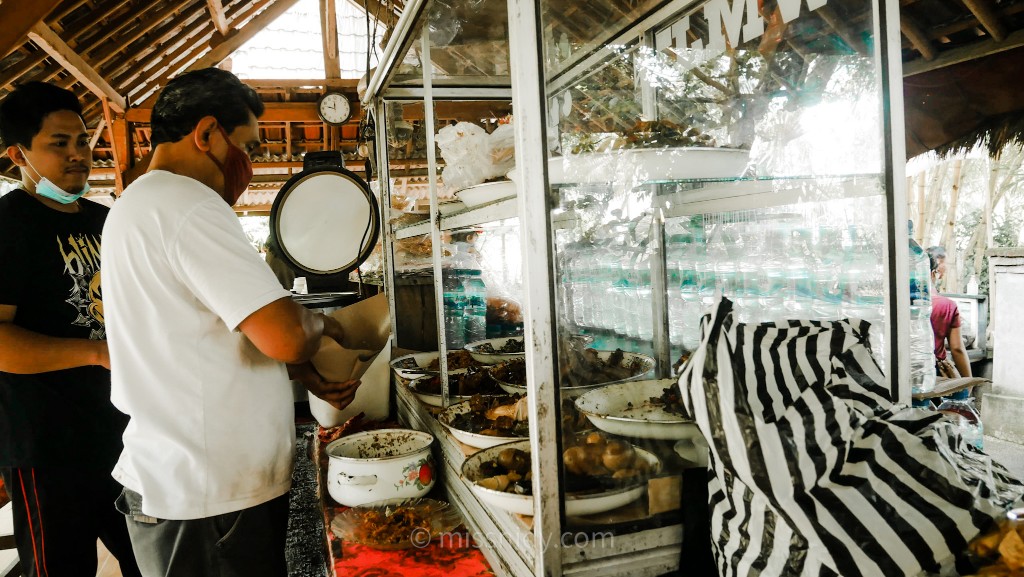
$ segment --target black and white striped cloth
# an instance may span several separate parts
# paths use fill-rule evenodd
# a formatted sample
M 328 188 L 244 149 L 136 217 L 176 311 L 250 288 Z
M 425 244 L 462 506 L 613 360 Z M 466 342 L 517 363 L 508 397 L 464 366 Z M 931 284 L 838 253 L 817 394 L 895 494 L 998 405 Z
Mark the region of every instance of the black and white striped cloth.
M 943 572 L 972 539 L 1021 498 L 1024 488 L 1019 480 L 961 438 L 953 424 L 941 414 L 894 404 L 868 345 L 869 322 L 854 320 L 748 324 L 735 323 L 730 301 L 722 299 L 713 313 L 702 320 L 700 345 L 681 370 L 679 383 L 684 403 L 709 443 L 709 501 L 715 557 L 722 577 L 829 575 L 887 577 Z

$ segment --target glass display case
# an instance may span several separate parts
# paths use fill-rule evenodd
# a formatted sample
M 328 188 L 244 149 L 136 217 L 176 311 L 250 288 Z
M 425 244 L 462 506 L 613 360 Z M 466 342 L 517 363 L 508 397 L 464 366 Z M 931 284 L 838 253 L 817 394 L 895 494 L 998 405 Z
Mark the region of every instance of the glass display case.
M 857 0 L 640 0 L 579 3 L 559 0 L 413 0 L 408 2 L 363 99 L 377 121 L 377 170 L 389 219 L 385 243 L 385 282 L 393 287 L 411 242 L 421 248 L 420 273 L 433 281 L 440 370 L 434 393 L 400 380 L 396 385 L 400 417 L 414 427 L 435 433 L 444 456 L 444 484 L 497 573 L 509 575 L 660 575 L 679 568 L 683 526 L 679 505 L 690 492 L 677 483 L 682 470 L 701 464 L 701 439 L 673 396 L 675 369 L 699 343 L 699 321 L 721 297 L 731 299 L 739 322 L 855 317 L 871 321 L 871 350 L 888 377 L 894 399 L 910 399 L 905 349 L 911 316 L 905 212 L 897 2 Z M 408 134 L 423 142 L 419 204 L 408 202 Z M 465 414 L 500 414 L 510 419 L 474 439 Z M 450 352 L 465 348 L 485 367 L 467 369 Z M 466 381 L 489 379 L 500 388 L 466 389 Z M 391 298 L 393 318 L 416 314 Z M 513 396 L 468 398 L 475 393 Z

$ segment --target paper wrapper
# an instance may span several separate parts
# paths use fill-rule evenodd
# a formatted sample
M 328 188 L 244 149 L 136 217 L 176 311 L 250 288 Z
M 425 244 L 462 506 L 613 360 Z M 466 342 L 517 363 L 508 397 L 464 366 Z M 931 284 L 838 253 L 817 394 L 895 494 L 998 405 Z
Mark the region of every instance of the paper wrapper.
M 344 342 L 341 346 L 332 339 L 323 338 L 319 350 L 312 359 L 312 363 L 320 374 L 329 381 L 338 382 L 358 379 L 363 380 L 352 403 L 341 411 L 313 395 L 309 395 L 310 409 L 317 421 L 324 427 L 338 426 L 350 417 L 362 412 L 370 419 L 386 419 L 389 411 L 390 372 L 388 365 L 390 354 L 390 315 L 386 295 L 382 293 L 329 314 L 342 324 L 345 334 Z
M 326 379 L 337 382 L 361 378 L 372 362 L 388 342 L 391 333 L 388 305 L 386 294 L 382 293 L 331 313 L 332 317 L 339 321 L 345 333 L 343 346 L 328 338 L 322 338 L 319 350 L 312 359 L 314 366 Z

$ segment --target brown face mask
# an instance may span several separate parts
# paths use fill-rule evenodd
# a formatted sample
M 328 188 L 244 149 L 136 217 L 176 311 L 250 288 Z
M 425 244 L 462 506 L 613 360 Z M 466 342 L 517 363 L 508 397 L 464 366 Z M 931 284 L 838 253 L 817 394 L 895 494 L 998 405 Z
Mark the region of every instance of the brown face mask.
M 248 155 L 231 141 L 227 132 L 218 123 L 218 129 L 229 145 L 227 156 L 224 162 L 220 162 L 209 150 L 205 153 L 218 167 L 224 178 L 224 190 L 221 194 L 222 198 L 232 207 L 241 195 L 245 191 L 253 176 L 252 164 Z

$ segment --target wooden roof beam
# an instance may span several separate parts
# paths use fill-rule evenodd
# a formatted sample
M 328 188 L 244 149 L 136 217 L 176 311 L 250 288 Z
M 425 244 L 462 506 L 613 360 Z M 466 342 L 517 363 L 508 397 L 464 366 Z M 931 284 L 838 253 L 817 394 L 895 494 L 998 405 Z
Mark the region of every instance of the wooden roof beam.
M 944 67 L 984 57 L 993 54 L 1024 46 L 1024 30 L 1019 30 L 1008 35 L 1002 43 L 991 39 L 975 44 L 942 52 L 935 60 L 928 62 L 923 62 L 919 60 L 908 62 L 903 65 L 903 76 L 908 77 Z
M 226 38 L 231 30 L 228 26 L 223 5 L 221 0 L 206 0 L 207 7 L 216 31 Z
M 340 63 L 338 39 L 337 18 L 336 4 L 335 0 L 320 0 L 320 16 L 325 76 L 330 79 L 340 78 Z
M 72 49 L 54 32 L 46 25 L 40 22 L 33 26 L 29 34 L 30 39 L 38 45 L 93 93 L 100 98 L 107 98 L 112 108 L 122 113 L 128 108 L 125 98 L 116 92 L 104 78 Z
M 996 41 L 1003 41 L 1006 36 L 1006 30 L 992 6 L 990 0 L 962 0 L 963 3 L 973 15 L 977 18 L 980 23 Z
M 156 66 L 159 71 L 161 67 L 161 62 L 169 59 L 169 52 L 177 46 L 179 50 L 185 50 L 190 44 L 194 37 L 202 35 L 203 30 L 207 23 L 204 19 L 200 18 L 175 33 L 173 41 L 166 43 L 161 42 L 154 45 L 154 50 L 134 62 L 130 67 L 114 76 L 115 85 L 123 86 L 144 72 Z M 130 90 L 129 95 L 133 94 L 136 90 Z
M 900 18 L 900 23 L 901 31 L 911 44 L 921 55 L 925 60 L 930 61 L 934 60 L 936 56 L 936 50 L 924 32 L 910 17 L 903 13 Z
M 294 5 L 298 0 L 275 0 L 271 5 L 248 21 L 233 35 L 207 53 L 188 67 L 188 71 L 215 66 L 226 58 L 274 20 L 280 16 Z
M 259 119 L 260 123 L 285 122 L 322 122 L 319 117 L 316 102 L 267 102 L 264 113 Z M 125 114 L 125 118 L 128 122 L 139 123 L 150 123 L 152 108 L 130 108 Z M 353 117 L 351 122 L 357 122 L 361 112 L 358 103 L 353 103 Z
M 33 26 L 39 23 L 54 9 L 59 5 L 61 0 L 37 0 L 30 2 L 16 2 L 10 0 L 0 3 L 0 20 L 3 24 L 0 28 L 0 58 L 4 58 L 24 42 L 26 36 Z
M 154 15 L 153 21 L 160 25 L 147 40 L 149 52 L 144 56 L 139 55 L 134 62 L 146 59 L 155 60 L 169 48 L 166 44 L 170 41 L 172 36 L 177 38 L 186 37 L 194 33 L 193 26 L 196 30 L 206 22 L 198 17 L 205 12 L 199 5 L 189 7 L 169 21 L 163 22 L 156 20 L 159 15 Z M 124 47 L 114 44 L 109 44 L 105 49 L 97 53 L 95 61 L 102 66 L 112 58 L 120 54 Z M 131 67 L 132 61 L 119 59 L 106 73 L 116 76 L 122 70 Z M 190 24 L 191 19 L 196 21 Z M 184 26 L 184 30 L 180 29 Z
M 97 37 L 89 38 L 90 47 L 85 51 L 78 49 L 81 54 L 87 54 L 91 57 L 91 52 L 96 50 L 107 41 L 116 36 L 118 38 L 110 44 L 118 45 L 122 50 L 128 43 L 127 39 L 123 39 L 120 35 L 124 30 L 134 22 L 143 17 L 150 11 L 162 5 L 158 2 L 147 2 L 142 7 L 137 10 L 131 10 L 125 14 L 118 20 L 107 24 L 103 26 L 104 32 Z

